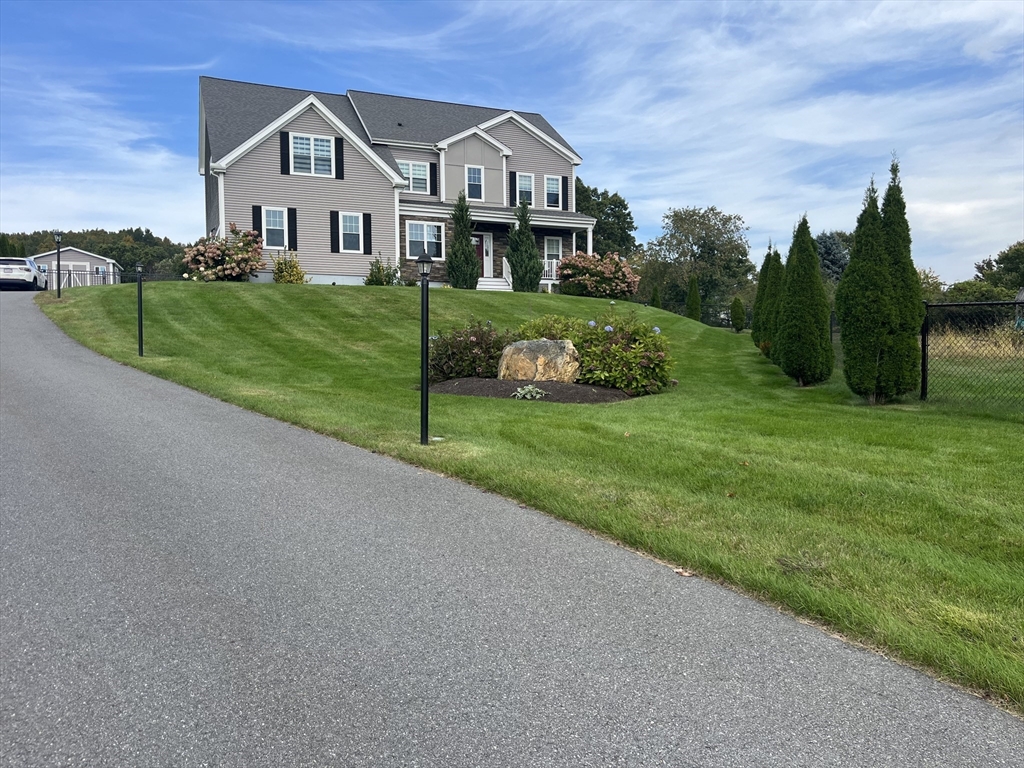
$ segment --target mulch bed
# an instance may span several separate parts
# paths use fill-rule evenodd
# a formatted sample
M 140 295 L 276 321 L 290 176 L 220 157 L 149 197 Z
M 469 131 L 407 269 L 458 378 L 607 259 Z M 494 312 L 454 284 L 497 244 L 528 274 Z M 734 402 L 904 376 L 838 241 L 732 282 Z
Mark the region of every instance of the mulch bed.
M 518 389 L 531 383 L 548 393 L 541 401 L 548 402 L 579 404 L 609 403 L 630 399 L 630 396 L 620 390 L 584 384 L 572 384 L 548 381 L 533 382 L 504 380 L 472 377 L 448 380 L 431 386 L 429 391 L 434 394 L 447 394 L 512 399 L 512 394 Z

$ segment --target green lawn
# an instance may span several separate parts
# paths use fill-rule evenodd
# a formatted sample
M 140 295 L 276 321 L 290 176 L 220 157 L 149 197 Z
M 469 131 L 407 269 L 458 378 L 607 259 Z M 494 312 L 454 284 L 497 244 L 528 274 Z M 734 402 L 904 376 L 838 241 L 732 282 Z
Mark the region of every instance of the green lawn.
M 134 285 L 68 290 L 60 303 L 50 293 L 38 298 L 45 312 L 73 337 L 112 358 L 259 412 L 471 482 L 747 591 L 1024 711 L 1024 411 L 999 406 L 951 409 L 914 400 L 871 409 L 850 395 L 838 371 L 828 385 L 799 390 L 757 352 L 747 336 L 710 328 L 667 312 L 639 307 L 640 316 L 660 326 L 671 342 L 679 386 L 660 395 L 595 406 L 440 396 L 431 397 L 431 433 L 446 440 L 423 448 L 418 442 L 418 289 L 406 288 L 164 283 L 146 285 L 146 358 L 137 358 Z M 431 327 L 447 329 L 474 316 L 504 328 L 551 311 L 593 319 L 608 302 L 560 296 L 433 290 Z

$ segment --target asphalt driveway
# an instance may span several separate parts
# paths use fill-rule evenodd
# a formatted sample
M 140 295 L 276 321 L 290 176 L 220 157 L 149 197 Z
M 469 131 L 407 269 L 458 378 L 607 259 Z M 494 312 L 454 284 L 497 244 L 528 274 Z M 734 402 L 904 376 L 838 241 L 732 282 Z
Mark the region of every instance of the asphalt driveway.
M 851 645 L 720 586 L 690 577 L 494 495 L 233 407 L 104 359 L 66 338 L 34 307 L 31 294 L 0 294 L 0 759 L 4 765 L 253 766 L 1017 766 L 1024 764 L 1024 722 L 950 686 Z

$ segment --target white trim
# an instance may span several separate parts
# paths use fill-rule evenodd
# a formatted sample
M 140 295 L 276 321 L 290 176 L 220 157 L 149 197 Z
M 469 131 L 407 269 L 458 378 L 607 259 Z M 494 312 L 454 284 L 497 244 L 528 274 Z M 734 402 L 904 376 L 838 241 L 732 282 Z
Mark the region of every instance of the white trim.
M 549 146 L 568 160 L 575 164 L 581 164 L 583 159 L 556 141 L 545 133 L 513 111 L 509 111 L 481 124 L 478 127 L 485 131 L 507 121 L 511 120 L 538 139 Z
M 214 174 L 217 179 L 218 186 L 219 206 L 219 222 L 218 237 L 226 237 L 226 215 L 225 192 L 225 179 L 226 173 L 221 171 Z
M 346 125 L 319 101 L 316 96 L 311 94 L 226 155 L 216 163 L 211 163 L 211 169 L 225 170 L 257 146 L 281 130 L 311 107 L 335 130 L 352 145 L 394 185 L 404 185 L 404 179 L 389 166 Z
M 544 175 L 544 208 L 550 210 L 562 210 L 562 176 Z M 547 183 L 548 179 L 555 179 L 558 193 L 558 202 L 556 206 L 552 206 L 548 205 L 547 194 Z
M 508 156 L 512 154 L 512 150 L 494 137 L 488 134 L 479 127 L 475 126 L 436 143 L 435 147 L 441 150 L 447 150 L 451 144 L 452 144 L 474 135 L 480 138 L 502 154 Z
M 288 227 L 288 212 L 287 207 L 271 206 L 261 206 L 262 236 L 264 250 L 285 251 L 288 249 L 289 236 Z M 272 246 L 267 244 L 267 234 L 268 230 L 267 221 L 267 210 L 281 211 L 283 214 L 283 244 L 280 246 Z
M 565 229 L 571 231 L 583 232 L 589 227 L 593 227 L 596 221 L 593 217 L 580 218 L 576 215 L 571 219 L 563 218 L 564 211 L 547 210 L 539 208 L 531 210 L 531 219 L 533 226 Z M 450 215 L 453 207 L 451 203 L 445 203 L 443 207 L 406 199 L 399 202 L 399 214 L 408 216 L 447 219 Z M 489 205 L 473 207 L 473 221 L 492 223 L 508 223 L 516 221 L 515 207 Z
M 402 163 L 408 164 L 410 176 L 406 179 L 403 175 L 403 180 L 407 181 L 407 187 L 404 191 L 412 194 L 423 195 L 430 195 L 430 161 L 425 161 L 401 159 L 396 158 L 396 163 L 400 167 Z M 426 170 L 426 174 L 425 179 L 427 188 L 423 191 L 414 190 L 412 186 L 412 165 L 425 166 Z
M 489 278 L 493 278 L 493 233 L 489 232 L 480 233 L 483 238 L 484 250 L 484 272 L 483 277 Z
M 521 179 L 526 176 L 529 176 L 531 180 L 530 187 L 530 200 L 528 204 L 530 208 L 536 208 L 536 192 L 535 183 L 536 173 L 516 172 L 516 208 L 522 202 L 521 195 L 522 190 L 521 187 Z
M 439 151 L 438 180 L 438 185 L 439 199 L 443 201 L 446 199 L 445 170 L 446 162 L 445 158 L 446 150 L 442 149 Z M 429 183 L 429 170 L 428 172 L 428 185 Z
M 592 255 L 593 251 L 593 227 L 589 227 L 586 229 L 587 235 L 587 253 Z
M 427 142 L 418 142 L 398 140 L 394 140 L 379 138 L 381 139 L 373 139 L 371 143 L 389 146 L 394 146 L 404 148 L 413 149 L 434 150 L 435 146 L 431 143 Z
M 486 173 L 485 166 L 475 165 L 466 165 L 464 168 L 464 189 L 466 193 L 467 200 L 474 200 L 482 203 L 486 201 L 486 188 L 485 181 Z M 468 171 L 472 168 L 481 170 L 481 179 L 480 183 L 481 191 L 481 197 L 477 198 L 470 198 L 468 194 L 469 190 L 469 186 Z
M 289 169 L 290 175 L 305 175 L 323 178 L 335 178 L 335 137 L 295 132 L 289 132 Z M 309 173 L 296 171 L 294 164 L 294 149 L 296 137 L 310 139 L 310 160 L 311 166 Z M 326 140 L 330 146 L 331 169 L 329 174 L 319 174 L 315 172 L 315 139 Z
M 548 254 L 548 241 L 558 241 L 558 259 L 560 260 L 562 257 L 563 241 L 562 237 L 554 236 L 544 236 L 544 256 L 545 260 L 550 260 Z
M 507 158 L 503 156 L 502 161 L 503 165 L 502 170 L 502 183 L 503 197 L 500 203 L 504 206 L 507 206 L 509 197 L 508 182 Z
M 339 253 L 346 254 L 363 253 L 364 232 L 363 231 L 363 214 L 359 212 L 347 211 L 338 211 Z M 359 243 L 357 249 L 346 249 L 344 246 L 344 216 L 355 217 L 359 228 Z
M 433 261 L 443 261 L 445 257 L 445 221 L 412 220 L 406 220 L 406 240 L 405 259 L 415 261 L 415 258 L 410 255 L 411 244 L 410 229 L 410 225 L 436 226 L 440 228 L 440 255 L 437 257 L 433 257 Z
M 394 190 L 394 211 L 395 259 L 396 257 L 395 266 L 400 269 L 401 264 L 400 243 L 400 215 L 399 211 L 400 201 L 400 189 L 396 187 Z

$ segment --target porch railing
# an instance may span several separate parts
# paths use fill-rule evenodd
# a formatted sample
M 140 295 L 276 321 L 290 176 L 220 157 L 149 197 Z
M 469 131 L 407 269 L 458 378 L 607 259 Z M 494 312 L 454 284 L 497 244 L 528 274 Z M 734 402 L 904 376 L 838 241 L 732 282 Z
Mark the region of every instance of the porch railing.
M 507 283 L 510 289 L 512 288 L 513 282 L 512 283 L 511 269 L 507 258 L 503 257 L 502 260 L 502 276 Z
M 558 280 L 558 270 L 559 260 L 544 260 L 544 268 L 542 276 L 543 280 Z

